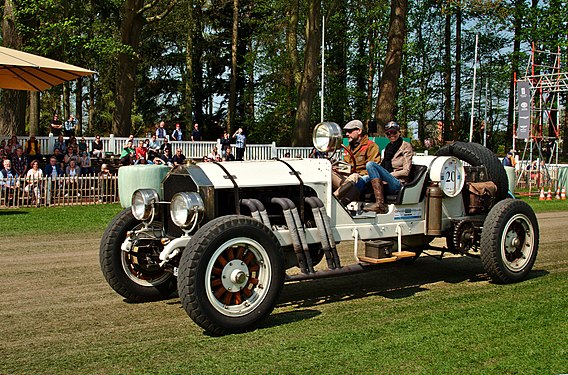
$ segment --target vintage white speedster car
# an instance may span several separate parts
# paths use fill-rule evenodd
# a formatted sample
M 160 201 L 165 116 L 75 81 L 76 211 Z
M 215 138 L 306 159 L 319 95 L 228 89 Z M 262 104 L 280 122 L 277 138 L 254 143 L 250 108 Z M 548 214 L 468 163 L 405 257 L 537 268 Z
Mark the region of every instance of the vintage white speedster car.
M 509 283 L 523 280 L 529 273 L 536 259 L 539 241 L 539 229 L 535 214 L 527 203 L 510 198 L 505 171 L 495 155 L 480 144 L 456 142 L 440 149 L 436 156 L 414 156 L 410 180 L 397 195 L 387 197 L 389 211 L 385 214 L 366 213 L 361 208 L 373 200 L 372 194 L 362 195 L 359 202 L 353 202 L 345 206 L 333 196 L 331 182 L 333 159 L 280 159 L 256 161 L 188 164 L 172 169 L 157 186 L 135 190 L 130 206 L 116 216 L 108 226 L 101 240 L 100 261 L 104 276 L 114 290 L 132 303 L 168 298 L 177 290 L 185 311 L 199 326 L 216 335 L 252 329 L 273 310 L 285 282 L 354 273 L 395 261 L 416 259 L 423 250 L 433 249 L 480 258 L 486 271 L 496 283 Z M 320 123 L 314 130 L 314 144 L 320 150 L 332 153 L 341 145 L 341 129 L 335 123 Z M 353 241 L 357 263 L 348 265 L 342 263 L 335 246 L 341 241 Z M 137 168 L 134 178 L 143 183 L 151 169 Z M 436 248 L 429 245 L 435 237 L 446 237 L 447 247 Z M 325 269 L 316 271 L 314 267 L 325 259 Z M 364 248 L 358 248 L 359 241 L 364 241 Z

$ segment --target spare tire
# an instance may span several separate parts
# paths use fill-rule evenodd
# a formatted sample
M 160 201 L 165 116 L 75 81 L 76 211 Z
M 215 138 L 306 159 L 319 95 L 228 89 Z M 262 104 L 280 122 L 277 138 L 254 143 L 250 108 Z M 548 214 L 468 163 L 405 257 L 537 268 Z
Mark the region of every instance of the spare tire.
M 444 146 L 437 151 L 436 156 L 454 156 L 466 162 L 472 166 L 485 166 L 489 179 L 495 183 L 497 190 L 495 203 L 508 197 L 508 180 L 506 172 L 501 162 L 493 152 L 487 148 L 477 143 L 455 142 L 455 143 Z

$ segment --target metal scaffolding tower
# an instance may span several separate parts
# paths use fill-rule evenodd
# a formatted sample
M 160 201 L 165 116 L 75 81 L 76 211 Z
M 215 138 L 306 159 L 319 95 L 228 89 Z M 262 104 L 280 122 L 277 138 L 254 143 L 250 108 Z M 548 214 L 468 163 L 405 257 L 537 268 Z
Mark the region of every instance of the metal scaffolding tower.
M 530 192 L 533 187 L 539 188 L 546 187 L 556 189 L 558 156 L 560 143 L 561 111 L 566 115 L 565 108 L 561 104 L 561 93 L 568 92 L 568 72 L 563 72 L 563 57 L 558 47 L 557 53 L 537 50 L 533 44 L 532 50 L 526 68 L 525 76 L 519 80 L 515 79 L 515 84 L 517 88 L 527 87 L 530 94 L 526 99 L 526 104 L 521 100 L 520 95 L 516 89 L 517 116 L 515 116 L 513 144 L 513 150 L 517 149 L 517 142 L 524 141 L 524 147 L 520 161 L 517 183 L 523 181 L 527 183 Z M 522 116 L 523 109 L 530 109 L 530 115 Z M 523 120 L 529 125 L 521 130 Z

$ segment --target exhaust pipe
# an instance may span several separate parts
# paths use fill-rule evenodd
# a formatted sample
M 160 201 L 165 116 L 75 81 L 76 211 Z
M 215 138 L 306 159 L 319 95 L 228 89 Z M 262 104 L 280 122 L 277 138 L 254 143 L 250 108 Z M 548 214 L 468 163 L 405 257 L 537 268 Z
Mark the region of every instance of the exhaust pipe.
M 318 202 L 312 197 L 306 197 L 305 202 L 309 204 L 312 209 L 312 211 L 320 237 L 321 244 L 326 258 L 328 269 L 335 269 L 334 260 L 331 253 L 330 248 L 329 240 L 319 206 Z
M 256 199 L 249 199 L 251 202 L 255 204 L 257 208 L 263 223 L 268 227 L 270 228 L 271 226 L 270 220 L 269 218 L 265 207 L 260 200 Z
M 251 212 L 252 217 L 256 220 L 260 222 L 263 222 L 260 214 L 258 208 L 255 203 L 252 202 L 251 199 L 242 199 L 241 198 L 240 203 L 248 208 Z
M 300 241 L 298 231 L 294 222 L 294 220 L 287 201 L 282 198 L 272 198 L 271 203 L 280 205 L 283 211 L 284 217 L 289 230 L 292 241 L 293 247 L 295 253 L 297 258 L 298 264 L 302 273 L 307 274 L 309 273 L 306 264 L 306 258 L 304 253 L 302 250 L 302 245 Z
M 316 273 L 313 267 L 313 263 L 307 242 L 305 235 L 304 228 L 302 223 L 297 209 L 293 201 L 288 198 L 283 198 L 288 204 L 290 211 L 295 222 L 295 226 L 298 234 L 299 234 L 300 242 L 302 246 L 305 256 L 308 268 L 310 273 Z
M 311 197 L 317 204 L 319 208 L 320 213 L 324 223 L 324 227 L 326 231 L 328 237 L 328 241 L 334 261 L 335 267 L 338 268 L 342 268 L 339 256 L 337 250 L 335 241 L 331 227 L 330 217 L 328 216 L 323 203 L 320 198 L 316 197 Z

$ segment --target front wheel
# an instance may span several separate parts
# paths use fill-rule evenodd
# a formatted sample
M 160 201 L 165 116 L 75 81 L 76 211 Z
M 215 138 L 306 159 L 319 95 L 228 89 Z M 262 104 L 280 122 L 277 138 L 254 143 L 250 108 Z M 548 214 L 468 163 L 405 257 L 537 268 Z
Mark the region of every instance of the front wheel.
M 533 266 L 537 255 L 539 243 L 539 229 L 537 219 L 531 207 L 523 201 L 510 199 L 505 199 L 494 206 L 485 219 L 481 236 L 480 256 L 485 269 L 494 281 L 500 283 L 511 283 L 520 281 L 526 278 Z
M 246 216 L 231 215 L 213 220 L 202 227 L 191 239 L 181 257 L 178 275 L 178 292 L 183 306 L 192 320 L 207 331 L 217 335 L 244 331 L 254 328 L 256 324 L 273 310 L 284 283 L 284 264 L 278 241 L 270 230 L 261 223 Z
M 155 221 L 146 227 L 132 215 L 131 209 L 127 208 L 119 213 L 108 226 L 102 237 L 100 247 L 100 264 L 103 274 L 109 285 L 129 302 L 141 302 L 152 301 L 167 298 L 176 290 L 175 276 L 159 266 L 159 256 L 162 246 L 159 240 L 162 234 L 162 223 Z M 136 231 L 137 235 L 136 244 L 127 238 L 127 232 Z M 122 249 L 123 244 L 128 244 L 128 251 Z

